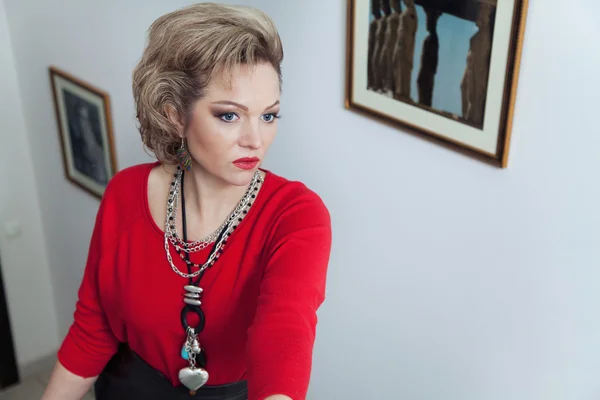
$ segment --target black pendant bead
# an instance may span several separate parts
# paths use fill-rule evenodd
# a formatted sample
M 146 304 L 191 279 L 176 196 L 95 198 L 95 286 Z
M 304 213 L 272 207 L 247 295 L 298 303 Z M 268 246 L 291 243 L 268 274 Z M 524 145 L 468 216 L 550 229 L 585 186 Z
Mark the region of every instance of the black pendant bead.
M 201 368 L 205 368 L 207 362 L 205 352 L 203 348 L 200 353 L 196 355 L 196 364 Z
M 202 332 L 205 326 L 205 316 L 202 310 L 198 306 L 194 306 L 186 304 L 182 310 L 180 317 L 181 323 L 185 331 L 188 331 L 189 325 L 187 321 L 187 314 L 191 312 L 196 313 L 199 318 L 199 322 L 195 329 L 195 333 Z

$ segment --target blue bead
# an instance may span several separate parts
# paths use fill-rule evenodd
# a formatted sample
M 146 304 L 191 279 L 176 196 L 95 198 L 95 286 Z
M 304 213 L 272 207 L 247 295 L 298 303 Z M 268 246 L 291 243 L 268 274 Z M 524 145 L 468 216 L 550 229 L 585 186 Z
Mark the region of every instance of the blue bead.
M 184 360 L 188 360 L 189 358 L 189 353 L 186 351 L 185 346 L 183 346 L 181 352 L 181 356 Z

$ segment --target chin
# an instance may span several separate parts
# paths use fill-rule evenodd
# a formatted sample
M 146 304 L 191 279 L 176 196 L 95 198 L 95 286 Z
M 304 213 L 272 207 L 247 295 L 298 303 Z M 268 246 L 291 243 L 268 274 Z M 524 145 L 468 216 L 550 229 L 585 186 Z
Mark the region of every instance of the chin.
M 235 186 L 248 186 L 251 182 L 254 175 L 257 170 L 257 168 L 250 170 L 238 170 L 234 172 L 227 175 L 226 181 Z

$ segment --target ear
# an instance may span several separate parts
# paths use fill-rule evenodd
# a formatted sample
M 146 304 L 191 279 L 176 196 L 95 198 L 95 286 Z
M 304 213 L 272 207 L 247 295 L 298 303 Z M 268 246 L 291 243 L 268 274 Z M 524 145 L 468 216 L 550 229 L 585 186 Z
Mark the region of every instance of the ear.
M 175 109 L 174 107 L 170 105 L 166 105 L 165 108 L 165 113 L 170 122 L 177 128 L 179 136 L 183 138 L 184 134 L 184 126 L 183 119 Z

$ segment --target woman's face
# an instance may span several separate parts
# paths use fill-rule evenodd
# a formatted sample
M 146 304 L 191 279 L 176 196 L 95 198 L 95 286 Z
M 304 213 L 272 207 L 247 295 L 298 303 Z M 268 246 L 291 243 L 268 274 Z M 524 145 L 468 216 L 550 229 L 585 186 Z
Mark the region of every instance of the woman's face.
M 233 185 L 240 186 L 248 185 L 276 135 L 279 110 L 280 90 L 278 74 L 271 65 L 266 63 L 253 66 L 242 65 L 233 71 L 230 83 L 217 78 L 207 86 L 206 95 L 195 103 L 185 134 L 189 151 L 194 161 L 194 168 L 198 168 L 220 180 Z

